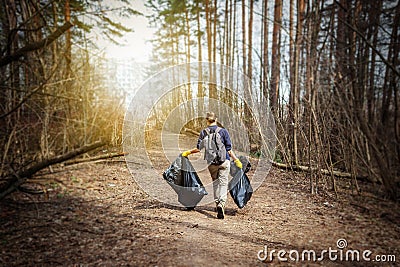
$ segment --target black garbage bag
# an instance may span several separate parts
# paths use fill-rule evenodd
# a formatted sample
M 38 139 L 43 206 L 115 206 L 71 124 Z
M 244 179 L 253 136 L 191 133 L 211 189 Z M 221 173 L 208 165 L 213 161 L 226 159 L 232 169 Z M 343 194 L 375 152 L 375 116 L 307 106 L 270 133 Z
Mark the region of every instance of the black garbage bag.
M 184 206 L 188 208 L 194 208 L 201 200 L 204 196 L 208 194 L 203 185 L 189 159 L 180 155 L 169 167 L 163 174 L 163 177 L 168 183 L 175 191 L 178 195 L 178 201 Z
M 230 194 L 233 199 L 235 203 L 240 209 L 244 207 L 250 199 L 252 195 L 253 191 L 250 181 L 246 173 L 250 168 L 250 163 L 248 161 L 247 168 L 243 163 L 246 162 L 241 159 L 244 169 L 237 168 L 234 162 L 231 162 L 231 170 L 230 172 L 233 178 L 229 183 Z
M 178 187 L 183 186 L 182 171 L 182 157 L 180 156 L 174 160 L 171 164 L 163 173 L 163 177 L 171 186 L 178 194 L 180 188 Z

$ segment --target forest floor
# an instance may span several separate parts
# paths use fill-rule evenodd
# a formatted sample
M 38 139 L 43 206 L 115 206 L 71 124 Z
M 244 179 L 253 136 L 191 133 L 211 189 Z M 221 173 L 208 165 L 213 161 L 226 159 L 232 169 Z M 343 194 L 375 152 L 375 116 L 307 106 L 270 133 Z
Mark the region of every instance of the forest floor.
M 272 167 L 261 187 L 255 192 L 245 208 L 239 210 L 229 196 L 224 220 L 217 219 L 213 204 L 201 206 L 192 211 L 158 202 L 143 192 L 133 178 L 124 162 L 108 160 L 53 168 L 33 177 L 36 182 L 42 181 L 46 194 L 33 196 L 17 192 L 0 202 L 0 266 L 263 266 L 267 265 L 300 266 L 400 266 L 400 204 L 383 199 L 380 186 L 360 182 L 361 194 L 352 194 L 349 180 L 338 179 L 338 198 L 326 187 L 321 187 L 318 194 L 310 195 L 307 174 L 284 171 Z M 136 175 L 148 176 L 151 168 L 139 164 L 135 171 Z M 360 261 L 352 261 L 352 254 L 356 251 L 360 253 Z M 368 250 L 372 253 L 365 255 L 370 261 L 363 260 L 363 252 Z M 379 258 L 392 261 L 378 265 Z M 337 248 L 346 240 L 347 246 L 341 250 Z M 279 259 L 278 250 L 287 253 L 279 255 L 288 260 Z M 299 254 L 299 262 L 291 261 L 297 257 L 296 250 Z M 317 259 L 313 260 L 311 251 L 315 251 Z M 273 260 L 268 256 L 271 252 L 274 256 Z M 390 255 L 397 257 L 394 262 Z

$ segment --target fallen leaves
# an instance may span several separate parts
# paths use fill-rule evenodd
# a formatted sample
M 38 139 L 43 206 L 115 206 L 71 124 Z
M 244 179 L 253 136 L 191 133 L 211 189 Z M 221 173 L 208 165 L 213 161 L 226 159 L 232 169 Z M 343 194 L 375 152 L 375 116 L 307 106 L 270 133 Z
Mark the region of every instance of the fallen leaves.
M 124 164 L 91 164 L 67 167 L 58 173 L 42 175 L 42 179 L 50 178 L 45 195 L 28 197 L 22 193 L 15 194 L 1 203 L 0 224 L 0 265 L 8 266 L 101 265 L 111 266 L 148 265 L 168 266 L 175 265 L 192 265 L 213 266 L 217 263 L 221 265 L 258 265 L 257 252 L 266 244 L 272 248 L 298 249 L 303 248 L 326 248 L 335 246 L 337 238 L 346 238 L 353 247 L 399 254 L 399 210 L 388 204 L 379 202 L 375 199 L 348 196 L 346 201 L 334 200 L 328 193 L 312 196 L 306 191 L 308 180 L 299 174 L 293 180 L 293 174 L 272 169 L 265 182 L 255 193 L 245 209 L 238 210 L 231 199 L 227 201 L 226 220 L 218 220 L 213 206 L 196 207 L 195 211 L 187 211 L 182 208 L 169 206 L 151 199 L 137 186 Z M 145 175 L 146 171 L 142 169 L 141 174 Z M 231 255 L 225 258 L 220 255 Z

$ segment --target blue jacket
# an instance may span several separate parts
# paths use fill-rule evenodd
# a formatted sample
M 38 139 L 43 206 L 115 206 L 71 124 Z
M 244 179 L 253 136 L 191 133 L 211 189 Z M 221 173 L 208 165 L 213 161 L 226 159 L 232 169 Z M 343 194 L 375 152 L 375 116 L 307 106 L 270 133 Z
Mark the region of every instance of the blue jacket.
M 221 128 L 219 132 L 220 135 L 223 143 L 225 146 L 227 152 L 226 155 L 226 159 L 229 160 L 230 160 L 230 158 L 228 152 L 232 149 L 232 145 L 229 133 L 228 132 L 225 128 Z M 200 146 L 201 142 L 207 134 L 205 130 L 203 129 L 200 133 L 197 144 L 197 148 L 200 149 Z M 214 126 L 208 126 L 208 128 L 212 131 L 210 132 L 214 132 L 218 126 L 216 125 L 212 125 Z

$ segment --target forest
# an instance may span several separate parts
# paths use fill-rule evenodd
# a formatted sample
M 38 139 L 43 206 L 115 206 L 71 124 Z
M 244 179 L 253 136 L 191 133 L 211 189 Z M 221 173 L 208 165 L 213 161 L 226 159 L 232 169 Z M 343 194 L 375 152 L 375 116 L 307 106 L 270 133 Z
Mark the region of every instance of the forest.
M 344 1 L 275 1 L 149 1 L 145 4 L 152 10 L 151 23 L 156 29 L 150 74 L 172 65 L 202 61 L 206 61 L 234 67 L 248 76 L 258 86 L 251 92 L 265 99 L 274 116 L 278 141 L 274 161 L 286 164 L 289 169 L 304 166 L 310 170 L 310 191 L 317 192 L 323 169 L 331 173 L 330 187 L 335 188 L 334 170 L 344 171 L 351 180 L 354 190 L 358 192 L 357 177 L 383 185 L 388 196 L 394 199 L 398 198 L 400 164 L 399 79 L 399 4 L 395 1 Z M 101 57 L 96 56 L 96 44 L 86 37 L 94 27 L 101 29 L 101 33 L 112 41 L 132 29 L 110 18 L 109 9 L 120 17 L 139 15 L 126 1 L 120 1 L 119 7 L 111 7 L 104 3 L 78 1 L 52 2 L 4 2 L 1 14 L 2 44 L 1 71 L 1 125 L 1 176 L 4 181 L 27 169 L 33 162 L 42 161 L 99 140 L 114 146 L 121 145 L 121 119 L 124 113 L 122 92 L 108 91 L 101 79 L 108 74 L 101 73 Z M 230 97 L 217 94 L 217 89 L 200 83 L 195 94 L 223 100 Z M 171 100 L 173 106 L 178 106 L 180 93 Z
M 396 0 L 224 0 L 149 0 L 145 1 L 109 0 L 65 0 L 21 1 L 0 0 L 0 193 L 1 221 L 5 221 L 0 237 L 3 246 L 17 219 L 6 216 L 31 209 L 39 214 L 42 201 L 47 205 L 52 190 L 67 186 L 53 176 L 72 165 L 102 159 L 107 162 L 125 156 L 123 134 L 129 100 L 126 95 L 135 93 L 109 87 L 110 74 L 105 67 L 107 61 L 98 38 L 117 45 L 126 34 L 146 26 L 123 23 L 133 17 L 145 17 L 154 31 L 154 38 L 150 40 L 152 49 L 148 65 L 142 70 L 146 78 L 174 66 L 194 66 L 198 80 L 190 76 L 191 70 L 182 70 L 188 82 L 168 92 L 151 110 L 144 126 L 131 128 L 137 133 L 146 133 L 146 153 L 157 158 L 159 137 L 149 136 L 148 132 L 159 133 L 177 107 L 187 102 L 176 121 L 184 121 L 176 134 L 182 134 L 186 131 L 199 132 L 204 125 L 192 114 L 202 114 L 210 108 L 220 110 L 222 106 L 228 107 L 245 126 L 249 142 L 246 152 L 253 161 L 260 160 L 266 152 L 260 147 L 262 132 L 244 99 L 250 98 L 257 102 L 261 110 L 269 110 L 274 121 L 275 146 L 268 150 L 273 171 L 273 181 L 279 181 L 280 170 L 283 178 L 290 173 L 302 175 L 301 191 L 308 197 L 332 196 L 333 202 L 360 196 L 369 188 L 373 188 L 370 194 L 374 204 L 388 206 L 388 212 L 376 216 L 390 217 L 395 229 L 391 237 L 398 236 L 398 204 L 400 193 L 400 2 Z M 223 80 L 227 78 L 216 69 L 223 66 L 243 74 L 250 83 L 238 84 L 227 89 L 210 82 L 203 82 L 202 78 Z M 140 2 L 146 9 L 146 13 L 138 11 L 131 2 Z M 157 263 L 141 257 L 136 263 L 140 265 Z M 12 253 L 0 257 L 0 264 L 6 264 Z M 92 263 L 118 265 L 118 261 L 100 262 L 89 259 Z M 135 197 L 146 198 L 135 186 Z M 78 183 L 75 178 L 67 178 L 72 187 Z M 205 99 L 210 102 L 189 102 L 195 99 Z M 33 202 L 35 206 L 21 205 L 24 201 Z M 160 205 L 148 200 L 147 207 Z M 116 171 L 126 175 L 123 165 Z M 164 156 L 151 163 L 166 161 Z M 89 167 L 90 176 L 98 173 Z M 160 171 L 168 165 L 156 166 Z M 388 215 L 391 209 L 397 215 Z M 49 265 L 64 263 L 56 261 Z M 127 156 L 130 161 L 136 158 Z
M 149 1 L 148 5 L 157 15 L 150 20 L 157 28 L 153 59 L 163 66 L 201 61 L 214 62 L 232 67 L 244 73 L 253 83 L 249 93 L 264 98 L 275 119 L 277 135 L 277 144 L 273 160 L 277 163 L 283 163 L 289 169 L 304 169 L 310 171 L 310 189 L 313 194 L 323 182 L 322 176 L 327 174 L 332 178 L 327 183 L 335 190 L 334 170 L 344 171 L 344 176 L 350 179 L 355 192 L 359 191 L 356 179 L 361 178 L 383 185 L 388 196 L 397 200 L 399 189 L 399 102 L 398 96 L 399 76 L 399 6 L 398 1 L 281 1 L 210 1 L 187 3 L 183 1 Z M 228 103 L 232 96 L 229 90 L 218 92 L 214 86 L 198 85 L 197 97 L 207 96 L 231 106 L 235 103 Z M 248 116 L 239 102 L 234 109 L 246 120 Z M 172 106 L 178 106 L 179 94 L 173 101 Z M 189 91 L 180 94 L 185 96 L 194 94 Z M 247 122 L 248 130 L 253 126 Z M 181 89 L 188 91 L 191 87 Z M 202 72 L 200 64 L 198 72 Z

